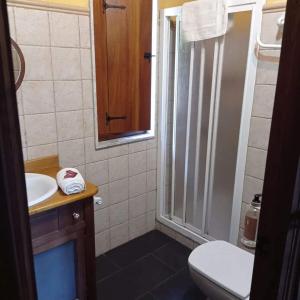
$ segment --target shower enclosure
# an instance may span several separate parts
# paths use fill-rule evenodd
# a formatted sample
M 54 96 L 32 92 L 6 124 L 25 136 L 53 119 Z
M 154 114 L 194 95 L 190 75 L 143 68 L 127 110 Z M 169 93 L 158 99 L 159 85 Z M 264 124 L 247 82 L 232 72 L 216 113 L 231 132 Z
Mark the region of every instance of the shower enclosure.
M 159 173 L 158 178 L 159 193 L 158 200 L 158 218 L 160 222 L 199 242 L 212 239 L 221 239 L 236 243 L 238 238 L 239 224 L 247 146 L 249 131 L 257 62 L 255 55 L 255 42 L 260 29 L 262 3 L 244 1 L 234 1 L 229 6 L 229 19 L 228 30 L 225 36 L 214 39 L 196 42 L 186 42 L 181 33 L 181 7 L 166 9 L 161 12 L 160 68 L 160 101 Z

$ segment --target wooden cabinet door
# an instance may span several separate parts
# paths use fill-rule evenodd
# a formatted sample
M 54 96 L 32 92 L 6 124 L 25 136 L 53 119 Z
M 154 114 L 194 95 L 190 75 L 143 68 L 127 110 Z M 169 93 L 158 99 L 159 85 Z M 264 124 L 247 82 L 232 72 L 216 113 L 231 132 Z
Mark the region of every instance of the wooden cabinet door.
M 152 29 L 152 0 L 112 0 L 102 1 L 97 0 L 94 5 L 94 12 L 96 68 L 99 138 L 104 139 L 115 136 L 119 136 L 150 129 L 151 107 L 151 51 Z

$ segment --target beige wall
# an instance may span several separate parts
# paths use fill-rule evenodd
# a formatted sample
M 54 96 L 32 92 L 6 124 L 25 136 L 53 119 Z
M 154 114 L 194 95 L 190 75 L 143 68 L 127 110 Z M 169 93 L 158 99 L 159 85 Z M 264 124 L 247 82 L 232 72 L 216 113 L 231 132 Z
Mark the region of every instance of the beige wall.
M 87 10 L 88 8 L 88 6 L 89 0 L 7 0 L 8 3 L 26 4 L 31 5 L 44 5 L 49 7 L 53 6 L 64 7 L 69 7 L 74 8 L 80 10 Z
M 271 122 L 273 110 L 275 92 L 279 62 L 280 51 L 260 51 L 256 81 L 253 110 L 252 109 L 251 125 L 248 145 L 248 149 L 244 187 L 240 227 L 240 236 L 243 232 L 244 224 L 244 218 L 247 206 L 253 198 L 254 194 L 262 192 L 269 138 Z M 281 37 L 278 33 L 277 19 L 284 13 L 268 11 L 263 14 L 262 31 L 262 40 L 266 43 L 281 43 Z
M 104 150 L 95 150 L 93 119 L 94 108 L 93 100 L 90 33 L 89 26 L 90 20 L 88 16 L 42 10 L 26 9 L 19 7 L 9 7 L 9 16 L 11 27 L 11 34 L 20 46 L 25 56 L 26 70 L 25 79 L 18 91 L 19 119 L 21 128 L 24 159 L 32 159 L 48 155 L 59 154 L 61 167 L 77 167 L 85 178 L 98 186 L 100 190 L 100 195 L 103 199 L 103 205 L 95 205 L 96 254 L 99 255 L 142 234 L 153 229 L 155 225 L 156 181 L 156 139 L 112 148 Z

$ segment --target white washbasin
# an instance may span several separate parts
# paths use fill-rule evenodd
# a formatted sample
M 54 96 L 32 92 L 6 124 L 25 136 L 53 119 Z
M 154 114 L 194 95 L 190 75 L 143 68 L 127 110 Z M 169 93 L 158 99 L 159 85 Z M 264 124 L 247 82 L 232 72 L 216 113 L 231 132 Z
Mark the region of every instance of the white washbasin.
M 32 173 L 25 173 L 26 184 L 27 194 L 28 203 L 28 207 L 30 207 L 44 201 L 50 197 L 57 191 L 58 187 L 56 180 L 49 176 L 40 174 Z

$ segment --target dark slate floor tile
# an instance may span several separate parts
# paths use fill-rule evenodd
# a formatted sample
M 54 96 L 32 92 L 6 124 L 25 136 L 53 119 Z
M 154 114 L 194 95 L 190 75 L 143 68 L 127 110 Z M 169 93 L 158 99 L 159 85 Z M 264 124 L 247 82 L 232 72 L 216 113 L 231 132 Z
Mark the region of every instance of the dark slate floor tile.
M 106 255 L 102 255 L 96 258 L 96 281 L 98 281 L 103 279 L 106 277 L 111 275 L 117 271 L 120 270 L 120 267 L 119 267 L 112 262 Z
M 166 235 L 157 230 L 154 230 L 142 236 L 142 238 L 145 242 L 146 243 L 148 248 L 151 252 L 156 250 L 156 249 L 160 248 L 168 243 L 172 241 L 172 239 Z
M 145 256 L 151 252 L 165 245 L 172 240 L 167 236 L 158 231 L 154 230 L 140 237 L 133 240 L 110 251 L 106 253 L 109 258 L 120 267 L 124 267 L 129 265 L 135 261 Z
M 184 269 L 173 277 L 165 282 L 161 285 L 155 289 L 149 292 L 154 296 L 154 300 L 206 300 L 206 297 L 198 288 L 193 282 L 192 278 L 190 277 L 188 269 Z
M 159 249 L 154 252 L 153 254 L 158 258 L 165 263 L 172 269 L 177 272 L 178 271 L 188 266 L 188 258 L 191 251 L 190 249 L 175 241 L 173 241 Z
M 148 255 L 124 269 L 118 272 L 112 276 L 102 281 L 97 284 L 98 299 L 113 300 L 132 300 L 143 295 L 144 294 L 172 275 L 173 273 L 167 266 L 163 264 L 152 255 Z
M 150 251 L 142 237 L 133 240 L 110 251 L 105 254 L 116 264 L 121 267 L 125 267 L 137 260 L 145 256 L 150 253 Z

